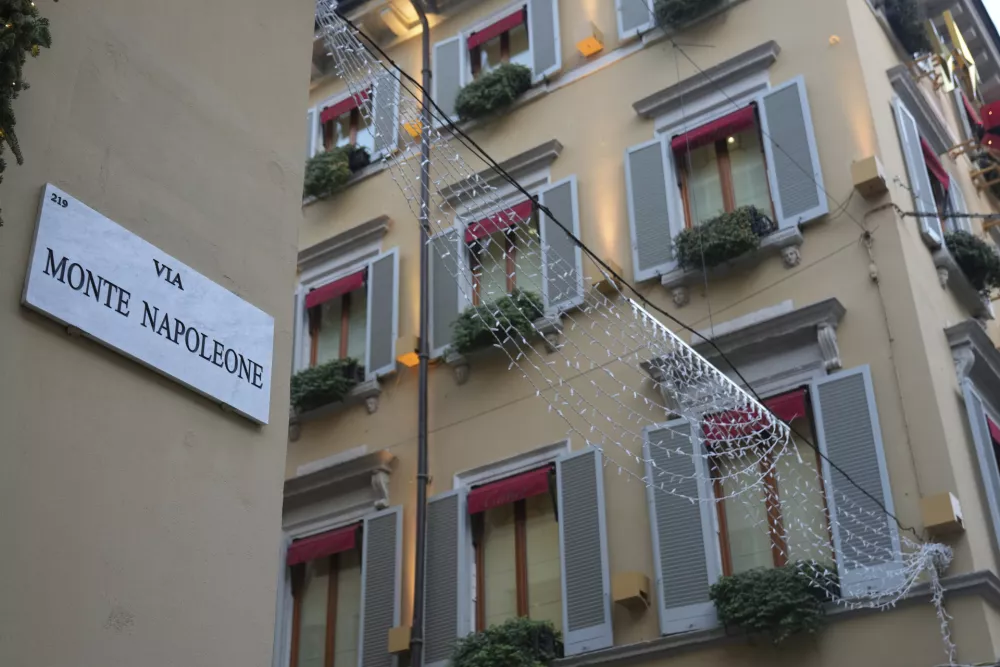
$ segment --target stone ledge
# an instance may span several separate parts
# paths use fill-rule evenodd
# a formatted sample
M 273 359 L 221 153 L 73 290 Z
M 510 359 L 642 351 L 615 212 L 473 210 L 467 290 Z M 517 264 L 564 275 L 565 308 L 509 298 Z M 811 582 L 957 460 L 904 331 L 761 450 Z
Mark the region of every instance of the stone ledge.
M 357 385 L 345 394 L 343 400 L 330 403 L 321 407 L 303 412 L 290 411 L 289 426 L 289 439 L 294 442 L 301 436 L 301 424 L 330 416 L 360 403 L 364 403 L 369 414 L 372 414 L 377 411 L 382 391 L 378 380 L 373 378 Z
M 957 299 L 969 312 L 974 318 L 984 320 L 991 320 L 995 318 L 991 303 L 976 290 L 965 276 L 952 255 L 946 248 L 942 247 L 933 253 L 934 262 L 942 288 L 949 288 Z

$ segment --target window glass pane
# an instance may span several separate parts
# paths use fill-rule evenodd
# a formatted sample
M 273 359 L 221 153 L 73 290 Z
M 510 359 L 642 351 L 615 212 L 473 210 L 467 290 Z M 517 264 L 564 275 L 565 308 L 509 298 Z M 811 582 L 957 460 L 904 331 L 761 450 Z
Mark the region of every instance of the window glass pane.
M 479 280 L 479 297 L 480 303 L 489 303 L 507 294 L 507 281 L 506 234 L 501 231 L 479 240 L 475 247 L 478 247 L 479 266 L 478 270 Z
M 329 588 L 329 559 L 319 559 L 305 564 L 306 571 L 302 602 L 299 639 L 299 654 L 298 667 L 323 667 L 326 642 L 327 599 Z
M 691 223 L 696 225 L 720 215 L 725 211 L 715 145 L 711 144 L 691 150 L 687 155 L 682 154 L 677 157 L 687 172 L 687 178 Z
M 331 121 L 333 125 L 333 145 L 337 147 L 348 145 L 350 141 L 351 112 L 342 115 Z
M 725 495 L 730 496 L 723 501 L 733 573 L 738 573 L 757 567 L 769 568 L 773 566 L 770 534 L 763 488 L 746 489 L 752 478 L 746 474 L 739 474 L 741 470 L 753 469 L 759 465 L 757 455 L 745 455 L 731 458 L 723 456 L 717 458 L 716 463 L 722 478 L 722 488 Z
M 501 63 L 501 38 L 498 36 L 480 45 L 479 49 L 480 59 L 481 73 L 496 67 Z
M 542 276 L 541 246 L 537 228 L 537 215 L 533 215 L 531 221 L 519 226 L 516 231 L 515 282 L 516 287 L 524 291 L 535 292 L 540 298 L 543 294 L 542 287 L 543 283 Z
M 360 364 L 364 364 L 367 341 L 367 288 L 362 288 L 349 293 L 350 301 L 349 326 L 347 352 L 348 357 L 356 359 Z
M 526 535 L 529 617 L 534 620 L 551 621 L 559 632 L 562 628 L 561 567 L 559 547 L 559 535 L 552 498 L 550 494 L 544 494 L 526 499 Z
M 783 529 L 788 550 L 788 561 L 811 560 L 834 563 L 825 513 L 825 500 L 819 472 L 818 456 L 814 449 L 794 437 L 799 456 L 784 456 L 776 469 Z M 802 433 L 810 433 L 809 419 L 800 419 L 792 423 L 793 428 Z
M 339 358 L 340 351 L 342 306 L 342 299 L 338 298 L 326 302 L 320 306 L 321 312 L 321 323 L 317 338 L 317 365 L 325 362 Z
M 532 64 L 530 56 L 527 26 L 523 23 L 509 31 L 510 47 L 510 55 L 509 62 L 526 66 L 530 68 Z
M 361 598 L 361 558 L 359 549 L 338 554 L 337 609 L 335 636 L 334 667 L 357 667 L 357 651 L 359 640 L 359 629 Z
M 517 616 L 515 561 L 515 532 L 513 503 L 485 511 L 483 536 L 484 588 L 485 627 L 495 625 Z
M 367 148 L 370 155 L 374 149 L 374 137 L 371 120 L 365 118 L 365 115 L 359 110 L 357 110 L 358 120 L 358 128 L 356 142 L 357 146 Z
M 766 214 L 771 215 L 771 205 L 764 158 L 757 129 L 753 127 L 732 137 L 727 142 L 731 165 L 735 203 L 737 207 L 753 205 Z

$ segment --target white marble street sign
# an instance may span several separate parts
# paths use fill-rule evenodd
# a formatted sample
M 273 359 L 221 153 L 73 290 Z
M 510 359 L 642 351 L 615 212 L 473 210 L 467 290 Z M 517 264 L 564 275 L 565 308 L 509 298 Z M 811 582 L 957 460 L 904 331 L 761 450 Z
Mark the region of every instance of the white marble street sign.
M 269 412 L 274 328 L 272 317 L 49 183 L 43 193 L 22 303 L 155 370 L 257 422 L 267 424 Z

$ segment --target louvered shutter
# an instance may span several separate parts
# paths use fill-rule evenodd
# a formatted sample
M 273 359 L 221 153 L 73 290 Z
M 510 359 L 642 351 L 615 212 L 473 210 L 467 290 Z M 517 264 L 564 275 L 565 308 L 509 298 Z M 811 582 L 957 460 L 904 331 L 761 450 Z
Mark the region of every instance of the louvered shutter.
M 779 227 L 787 228 L 808 222 L 828 213 L 829 207 L 825 192 L 812 119 L 804 78 L 800 76 L 761 95 L 758 108 L 772 198 Z
M 655 23 L 650 0 L 616 0 L 617 20 L 619 38 L 623 40 L 640 34 L 653 28 Z
M 952 96 L 960 126 L 962 130 L 961 136 L 963 141 L 967 141 L 975 137 L 965 106 L 963 98 L 963 92 L 961 86 L 956 86 L 952 92 Z
M 951 212 L 960 216 L 967 214 L 968 210 L 965 198 L 957 178 L 952 177 L 948 193 L 951 206 Z M 953 217 L 946 223 L 946 228 L 953 230 L 961 230 L 972 234 L 972 228 L 971 219 L 966 217 Z
M 543 297 L 548 313 L 558 313 L 583 303 L 584 297 L 582 250 L 572 237 L 565 232 L 562 227 L 571 230 L 576 239 L 580 237 L 580 228 L 577 183 L 575 175 L 539 191 L 539 202 L 551 211 L 555 220 L 539 210 L 539 223 L 542 248 Z
M 361 611 L 359 625 L 358 667 L 395 667 L 395 657 L 388 652 L 388 634 L 390 629 L 400 624 L 399 600 L 401 587 L 402 539 L 402 507 L 398 506 L 367 516 L 364 521 L 363 536 L 361 598 Z
M 367 378 L 371 378 L 393 372 L 396 368 L 395 344 L 398 337 L 398 293 L 399 259 L 398 250 L 394 248 L 372 260 L 368 265 L 367 306 L 367 344 L 365 364 Z
M 463 84 L 463 69 L 465 65 L 464 49 L 466 40 L 459 34 L 458 36 L 434 44 L 432 86 L 434 99 L 437 104 L 450 118 L 455 119 L 455 102 L 459 91 Z
M 424 611 L 424 662 L 427 667 L 444 666 L 450 659 L 455 640 L 470 633 L 469 606 L 471 599 L 470 576 L 466 554 L 467 528 L 468 521 L 464 491 L 456 490 L 430 498 L 427 509 L 425 606 Z
M 440 356 L 451 343 L 452 337 L 452 324 L 459 314 L 463 299 L 457 275 L 462 275 L 466 264 L 464 256 L 465 250 L 463 236 L 456 230 L 449 230 L 434 237 L 430 240 L 429 256 L 430 260 L 430 312 L 429 333 L 431 353 L 434 357 Z
M 568 656 L 609 647 L 613 645 L 610 592 L 603 482 L 603 469 L 599 453 L 592 448 L 564 457 L 557 461 L 557 481 L 560 547 L 562 565 L 563 632 L 565 653 Z
M 536 80 L 553 74 L 561 70 L 561 49 L 559 23 L 558 0 L 528 0 L 527 6 L 528 12 L 528 30 L 533 66 L 533 72 Z
M 930 214 L 918 217 L 918 222 L 924 242 L 932 248 L 940 248 L 943 238 L 940 220 L 937 216 L 937 207 L 933 194 L 930 178 L 921 146 L 919 129 L 914 117 L 898 97 L 894 97 L 893 102 L 898 132 L 916 211 L 920 213 Z
M 625 157 L 625 167 L 629 221 L 632 249 L 634 280 L 639 281 L 651 279 L 676 267 L 672 249 L 672 228 L 683 229 L 683 212 L 675 206 L 680 200 L 671 158 L 667 155 L 664 142 L 660 140 L 653 140 L 627 149 Z M 673 218 L 676 222 L 670 225 Z
M 317 129 L 316 126 L 316 109 L 311 109 L 307 111 L 306 128 L 306 158 L 309 159 L 315 154 L 315 142 Z
M 717 615 L 708 590 L 721 574 L 715 506 L 699 433 L 693 437 L 690 424 L 684 420 L 676 420 L 644 430 L 644 452 L 646 460 L 647 492 L 651 525 L 661 634 L 667 635 L 717 626 Z M 691 502 L 691 498 L 700 498 L 703 502 Z
M 879 507 L 895 513 L 882 443 L 878 415 L 868 365 L 826 376 L 813 382 L 812 393 L 818 443 L 825 457 L 822 465 L 841 589 L 844 597 L 873 595 L 891 588 L 901 582 L 902 572 L 899 536 L 896 523 Z M 837 467 L 830 466 L 830 459 Z
M 291 362 L 292 370 L 292 374 L 306 365 L 303 359 L 304 351 L 307 347 L 308 335 L 308 326 L 305 320 L 306 316 L 304 303 L 305 297 L 305 291 L 301 285 L 298 285 L 295 292 L 294 301 L 293 340 L 293 350 Z
M 276 609 L 273 639 L 271 667 L 286 667 L 289 658 L 292 606 L 291 570 L 286 563 L 287 551 L 292 539 L 283 532 L 278 544 L 279 549 Z
M 973 387 L 971 380 L 964 379 L 962 385 L 966 408 L 973 437 L 981 480 L 986 497 L 994 532 L 994 540 L 1000 547 L 1000 480 L 995 453 L 987 420 L 986 410 L 982 399 Z
M 387 155 L 398 147 L 399 137 L 399 125 L 400 81 L 387 70 L 375 81 L 372 108 L 374 116 L 374 123 L 372 129 L 374 140 L 373 155 Z

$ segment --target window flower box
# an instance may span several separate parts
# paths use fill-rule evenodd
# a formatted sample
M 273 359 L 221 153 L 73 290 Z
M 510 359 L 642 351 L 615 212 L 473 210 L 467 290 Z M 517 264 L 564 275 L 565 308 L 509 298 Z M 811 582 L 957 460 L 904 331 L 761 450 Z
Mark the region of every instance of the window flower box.
M 874 4 L 875 8 L 881 11 L 892 32 L 909 55 L 914 55 L 920 53 L 930 53 L 931 45 L 925 29 L 926 12 L 924 6 L 917 0 L 875 0 Z
M 357 360 L 348 358 L 335 360 L 305 369 L 295 374 L 291 379 L 290 398 L 292 407 L 299 414 L 311 411 L 329 404 L 342 401 L 346 394 L 364 379 L 364 370 Z
M 462 120 L 481 118 L 507 108 L 532 87 L 532 73 L 530 68 L 517 64 L 505 63 L 490 71 L 479 76 L 459 91 L 455 104 L 456 112 Z
M 655 0 L 653 8 L 657 24 L 665 30 L 675 28 L 686 25 L 717 9 L 725 4 L 726 0 Z
M 303 192 L 303 198 L 323 198 L 331 196 L 347 184 L 353 175 L 369 166 L 371 159 L 368 149 L 362 146 L 347 145 L 318 153 L 306 161 Z
M 992 246 L 976 236 L 963 231 L 955 231 L 945 235 L 945 247 L 935 252 L 934 259 L 942 288 L 950 288 L 955 296 L 974 317 L 981 319 L 993 319 L 993 311 L 990 299 L 990 291 L 1000 286 L 1000 256 Z

